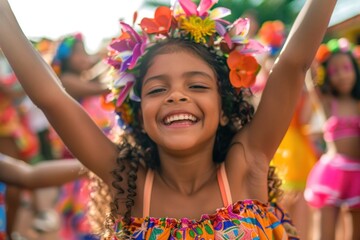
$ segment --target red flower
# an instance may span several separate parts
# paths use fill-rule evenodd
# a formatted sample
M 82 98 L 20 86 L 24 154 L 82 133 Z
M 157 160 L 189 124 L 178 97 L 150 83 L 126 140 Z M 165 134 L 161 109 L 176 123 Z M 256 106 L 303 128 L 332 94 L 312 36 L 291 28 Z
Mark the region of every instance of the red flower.
M 154 19 L 148 18 L 143 18 L 140 24 L 141 27 L 146 33 L 151 34 L 162 34 L 167 35 L 168 32 L 170 28 L 172 19 L 172 15 L 171 10 L 167 7 L 163 6 L 156 8 Z

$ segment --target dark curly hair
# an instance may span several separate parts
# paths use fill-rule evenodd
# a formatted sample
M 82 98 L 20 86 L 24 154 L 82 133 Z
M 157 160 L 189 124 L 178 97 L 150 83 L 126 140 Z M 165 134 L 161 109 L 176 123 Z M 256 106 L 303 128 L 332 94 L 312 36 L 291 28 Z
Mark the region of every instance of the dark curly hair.
M 213 162 L 220 163 L 224 161 L 232 140 L 235 134 L 252 119 L 254 112 L 254 108 L 247 99 L 252 95 L 251 91 L 248 89 L 237 90 L 232 87 L 229 80 L 229 70 L 224 56 L 218 55 L 215 49 L 208 48 L 204 46 L 185 39 L 174 39 L 170 38 L 151 47 L 141 59 L 137 67 L 137 79 L 135 87 L 135 92 L 137 96 L 141 96 L 141 89 L 142 81 L 155 56 L 168 53 L 182 51 L 186 51 L 195 55 L 202 59 L 213 69 L 218 81 L 218 89 L 221 99 L 222 109 L 225 115 L 229 120 L 225 126 L 218 126 L 213 152 Z M 128 102 L 135 115 L 131 125 L 131 131 L 123 135 L 119 147 L 119 155 L 117 159 L 118 168 L 112 171 L 114 179 L 112 186 L 116 189 L 116 193 L 113 199 L 111 211 L 107 222 L 114 222 L 119 209 L 119 202 L 125 202 L 126 210 L 124 217 L 125 224 L 129 224 L 131 217 L 131 211 L 134 204 L 134 198 L 136 194 L 136 175 L 139 164 L 143 163 L 146 167 L 157 171 L 161 166 L 158 151 L 156 145 L 143 130 L 142 124 L 140 102 L 130 101 Z M 272 170 L 268 177 L 270 195 L 276 195 L 276 190 L 278 187 L 278 179 L 274 180 L 275 176 Z M 123 174 L 127 174 L 127 189 L 122 188 Z M 131 232 L 124 226 L 122 236 L 128 236 Z M 107 232 L 113 231 L 108 228 Z
M 326 70 L 328 69 L 329 61 L 336 56 L 340 55 L 341 54 L 345 55 L 349 57 L 353 66 L 354 72 L 355 70 L 355 75 L 356 79 L 355 80 L 355 84 L 351 92 L 351 96 L 355 99 L 360 100 L 360 69 L 355 58 L 352 53 L 348 52 L 338 52 L 332 53 L 330 57 L 325 61 L 321 64 Z M 327 94 L 331 94 L 335 96 L 338 96 L 339 94 L 336 90 L 336 89 L 331 86 L 330 78 L 329 74 L 325 73 L 324 83 L 320 87 L 321 92 Z

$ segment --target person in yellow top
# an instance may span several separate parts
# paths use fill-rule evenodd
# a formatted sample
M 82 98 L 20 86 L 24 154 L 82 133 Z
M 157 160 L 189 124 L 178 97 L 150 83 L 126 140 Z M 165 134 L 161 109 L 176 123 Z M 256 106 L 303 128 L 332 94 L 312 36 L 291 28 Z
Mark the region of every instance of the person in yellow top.
M 279 201 L 283 207 L 287 210 L 292 218 L 300 236 L 300 239 L 308 239 L 311 219 L 311 212 L 309 207 L 304 198 L 304 192 L 308 175 L 317 160 L 317 156 L 306 129 L 309 123 L 313 110 L 313 107 L 310 101 L 311 101 L 305 89 L 304 92 L 301 96 L 288 129 L 273 158 L 271 164 L 275 166 L 278 176 L 282 181 L 281 189 L 283 190 L 282 198 Z

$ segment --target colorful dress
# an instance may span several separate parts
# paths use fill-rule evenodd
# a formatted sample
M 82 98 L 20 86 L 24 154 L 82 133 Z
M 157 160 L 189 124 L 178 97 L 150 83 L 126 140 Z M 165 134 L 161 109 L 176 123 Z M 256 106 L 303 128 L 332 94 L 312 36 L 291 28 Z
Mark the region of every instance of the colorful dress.
M 232 203 L 230 190 L 228 181 L 226 176 L 224 164 L 221 164 L 218 171 L 218 181 L 223 201 L 225 207 L 216 210 L 215 214 L 205 214 L 201 216 L 200 220 L 192 220 L 185 218 L 180 219 L 170 218 L 157 218 L 149 217 L 150 201 L 151 192 L 154 175 L 153 171 L 149 170 L 146 178 L 144 196 L 144 217 L 140 218 L 131 217 L 131 222 L 128 228 L 131 232 L 131 236 L 126 238 L 137 239 L 159 239 L 163 240 L 167 239 L 176 240 L 184 239 L 188 240 L 193 239 L 201 240 L 216 239 L 220 240 L 224 239 L 269 240 L 297 239 L 295 230 L 287 214 L 275 204 L 265 204 L 255 200 L 245 200 Z M 117 235 L 114 239 L 122 239 L 122 232 L 123 222 L 121 217 L 117 222 L 115 228 Z
M 21 156 L 18 156 L 24 159 L 29 160 L 37 155 L 38 151 L 38 143 L 36 138 L 28 126 L 28 123 L 26 117 L 22 116 L 19 111 L 15 106 L 12 100 L 3 94 L 0 93 L 0 137 L 9 137 L 13 138 L 19 150 Z M 1 85 L 2 84 L 10 88 L 16 88 L 18 84 L 17 80 L 14 74 L 9 76 L 0 76 Z

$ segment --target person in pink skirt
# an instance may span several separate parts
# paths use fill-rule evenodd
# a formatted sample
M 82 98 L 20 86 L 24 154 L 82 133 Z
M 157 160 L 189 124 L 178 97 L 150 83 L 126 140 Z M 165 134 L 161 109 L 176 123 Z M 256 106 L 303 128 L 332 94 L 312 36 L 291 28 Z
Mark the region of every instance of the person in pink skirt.
M 360 77 L 359 68 L 351 51 L 351 46 L 347 39 L 334 39 L 325 44 L 321 45 L 317 54 L 316 59 L 320 63 L 317 73 L 317 81 L 320 88 L 319 94 L 323 109 L 327 119 L 323 127 L 323 137 L 326 142 L 327 150 L 313 168 L 308 177 L 305 193 L 305 198 L 310 205 L 315 209 L 313 235 L 313 240 L 322 239 L 330 240 L 335 238 L 339 215 L 341 209 L 344 208 L 348 211 L 345 228 L 348 229 L 347 235 L 341 239 L 360 239 L 360 229 L 355 226 L 360 226 L 360 120 Z

